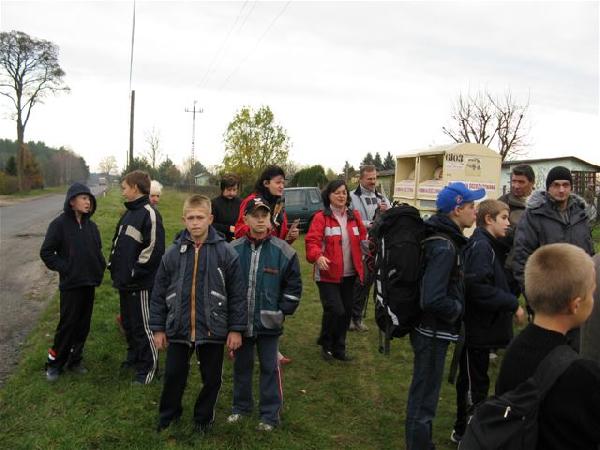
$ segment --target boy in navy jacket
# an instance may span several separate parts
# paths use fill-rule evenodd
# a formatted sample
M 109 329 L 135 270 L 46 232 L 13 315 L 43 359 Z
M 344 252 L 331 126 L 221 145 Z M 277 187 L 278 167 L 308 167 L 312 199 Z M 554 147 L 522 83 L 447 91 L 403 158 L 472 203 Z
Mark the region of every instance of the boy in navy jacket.
M 90 219 L 96 209 L 96 200 L 87 186 L 75 182 L 69 189 L 66 195 L 63 213 L 51 222 L 40 251 L 40 257 L 49 269 L 59 272 L 60 282 L 60 318 L 55 334 L 53 347 L 49 349 L 46 367 L 46 376 L 49 381 L 56 381 L 65 367 L 77 373 L 86 373 L 87 369 L 82 364 L 83 350 L 90 327 L 95 291 L 95 287 L 101 283 L 106 264 L 101 249 L 101 240 L 97 225 Z
M 257 347 L 260 367 L 260 398 L 259 405 L 260 421 L 256 430 L 271 432 L 275 426 L 279 425 L 283 397 L 280 367 L 278 361 L 278 345 L 279 337 L 282 333 L 285 316 L 293 314 L 299 305 L 302 288 L 300 269 L 297 254 L 290 245 L 270 233 L 270 207 L 258 197 L 246 203 L 244 210 L 244 222 L 249 229 L 246 235 L 234 241 L 232 245 L 239 255 L 243 274 L 243 279 L 247 287 L 248 311 L 248 326 L 241 346 L 235 353 L 233 377 L 234 383 L 232 415 L 227 418 L 229 423 L 239 422 L 243 416 L 249 416 L 253 410 L 252 381 L 255 345 Z
M 208 432 L 214 421 L 214 410 L 221 384 L 224 342 L 231 352 L 241 346 L 241 333 L 247 328 L 247 304 L 245 287 L 237 253 L 227 244 L 224 237 L 211 226 L 212 219 L 210 198 L 200 195 L 193 195 L 184 202 L 183 219 L 186 228 L 166 251 L 157 273 L 150 306 L 150 325 L 156 347 L 161 350 L 168 346 L 165 368 L 164 385 L 160 401 L 158 431 L 165 428 L 182 415 L 182 399 L 188 375 L 190 356 L 195 352 L 199 365 L 203 386 L 197 398 L 194 409 L 194 418 L 196 430 L 202 433 Z
M 506 203 L 496 200 L 484 200 L 478 207 L 476 222 L 477 226 L 464 252 L 465 292 L 465 311 L 464 315 L 465 333 L 465 345 L 461 354 L 458 377 L 456 385 L 457 399 L 457 415 L 451 439 L 455 443 L 459 442 L 465 431 L 468 417 L 475 406 L 487 398 L 490 383 L 488 373 L 490 349 L 505 348 L 512 339 L 513 332 L 512 319 L 515 312 L 519 320 L 523 320 L 524 312 L 518 303 L 518 299 L 511 291 L 505 267 L 506 258 L 511 248 L 500 239 L 505 237 L 510 226 L 509 219 L 510 210 Z
M 128 347 L 127 356 L 121 367 L 131 368 L 135 370 L 134 383 L 147 384 L 151 382 L 156 372 L 158 364 L 158 355 L 148 323 L 149 317 L 149 303 L 155 275 L 165 248 L 164 230 L 160 216 L 149 203 L 150 179 L 146 172 L 137 170 L 127 174 L 121 184 L 126 210 L 116 227 L 109 262 L 109 267 L 114 287 L 119 290 L 120 302 L 120 312 Z

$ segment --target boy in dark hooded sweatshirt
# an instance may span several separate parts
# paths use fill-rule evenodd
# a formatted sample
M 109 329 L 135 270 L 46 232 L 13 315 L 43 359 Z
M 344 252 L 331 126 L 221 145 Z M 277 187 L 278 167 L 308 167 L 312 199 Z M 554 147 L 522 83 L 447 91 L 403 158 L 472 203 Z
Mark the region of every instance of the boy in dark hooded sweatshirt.
M 46 377 L 48 381 L 56 381 L 65 367 L 76 373 L 86 373 L 87 369 L 82 364 L 83 349 L 89 332 L 93 307 L 95 288 L 101 283 L 106 265 L 101 249 L 101 238 L 96 224 L 90 219 L 96 209 L 96 200 L 87 186 L 75 182 L 68 190 L 64 205 L 64 212 L 50 223 L 40 251 L 40 257 L 49 269 L 60 273 L 60 318 L 55 334 L 53 347 L 49 349 L 46 367 Z

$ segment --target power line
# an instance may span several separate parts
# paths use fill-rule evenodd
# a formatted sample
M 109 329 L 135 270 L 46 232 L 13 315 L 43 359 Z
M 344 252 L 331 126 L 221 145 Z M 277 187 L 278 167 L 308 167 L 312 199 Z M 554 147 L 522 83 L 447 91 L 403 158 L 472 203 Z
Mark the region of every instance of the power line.
M 262 41 L 277 21 L 284 13 L 291 2 L 291 0 L 288 0 L 284 5 L 265 30 L 256 42 L 255 46 L 251 51 L 246 54 L 246 56 L 233 70 L 221 85 L 219 88 L 219 92 L 226 86 L 229 81 L 237 72 L 241 67 L 252 55 L 256 50 Z
M 222 42 L 219 48 L 215 53 L 210 63 L 199 84 L 201 89 L 206 85 L 209 76 L 216 66 L 217 61 L 225 49 L 228 42 L 235 28 L 243 14 L 244 10 L 248 4 L 249 0 L 245 0 L 236 17 L 226 36 Z M 256 1 L 255 1 L 238 29 L 238 34 L 245 24 L 248 18 L 254 9 L 256 5 Z

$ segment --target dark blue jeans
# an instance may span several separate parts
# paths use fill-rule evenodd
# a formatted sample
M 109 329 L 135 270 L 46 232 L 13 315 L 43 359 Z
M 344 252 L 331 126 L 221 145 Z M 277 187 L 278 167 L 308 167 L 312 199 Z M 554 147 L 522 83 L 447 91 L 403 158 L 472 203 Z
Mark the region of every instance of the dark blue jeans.
M 406 450 L 430 450 L 435 448 L 432 439 L 432 424 L 435 417 L 443 375 L 445 359 L 449 341 L 427 337 L 414 330 L 410 334 L 410 339 L 414 354 L 413 378 L 410 386 L 407 405 L 406 424 Z

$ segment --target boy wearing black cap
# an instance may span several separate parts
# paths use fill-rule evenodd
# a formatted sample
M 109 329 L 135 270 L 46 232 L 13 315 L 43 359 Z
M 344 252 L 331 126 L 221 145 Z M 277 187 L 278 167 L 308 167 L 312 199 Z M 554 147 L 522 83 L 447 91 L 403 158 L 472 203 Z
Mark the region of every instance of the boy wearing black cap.
M 68 190 L 65 200 L 63 213 L 51 222 L 40 251 L 40 257 L 49 269 L 60 272 L 60 318 L 55 334 L 53 347 L 49 349 L 46 367 L 46 380 L 53 382 L 57 380 L 64 367 L 76 373 L 86 373 L 87 369 L 82 365 L 83 349 L 90 327 L 95 291 L 95 287 L 101 283 L 106 265 L 101 246 L 101 240 L 97 225 L 90 220 L 96 209 L 96 200 L 87 186 L 75 182 Z
M 520 221 L 515 234 L 513 268 L 514 275 L 523 290 L 524 286 L 524 272 L 527 259 L 538 248 L 544 245 L 563 242 L 572 244 L 581 248 L 590 255 L 594 255 L 594 248 L 591 234 L 591 230 L 585 202 L 582 198 L 572 193 L 572 176 L 570 170 L 561 166 L 556 166 L 549 171 L 546 181 L 546 191 L 536 191 L 529 199 L 526 210 Z M 574 349 L 579 350 L 579 329 L 569 333 L 570 342 Z
M 438 212 L 426 222 L 431 236 L 424 241 L 424 272 L 421 284 L 421 302 L 422 316 L 419 323 L 409 335 L 414 354 L 413 376 L 408 396 L 406 420 L 406 450 L 427 450 L 433 448 L 432 437 L 432 427 L 436 412 L 447 349 L 450 342 L 455 342 L 459 336 L 460 320 L 464 307 L 464 293 L 461 263 L 461 252 L 467 241 L 463 233 L 464 229 L 472 226 L 476 218 L 474 201 L 482 199 L 485 195 L 485 189 L 470 190 L 463 182 L 451 183 L 439 192 L 436 201 Z
M 294 249 L 284 241 L 272 235 L 270 231 L 270 206 L 259 197 L 255 197 L 246 203 L 243 211 L 245 224 L 248 228 L 247 234 L 233 241 L 232 245 L 239 255 L 244 279 L 247 287 L 248 313 L 248 325 L 240 348 L 235 352 L 234 371 L 233 404 L 232 413 L 228 419 L 228 423 L 237 423 L 245 416 L 250 415 L 253 409 L 252 380 L 254 357 L 254 347 L 257 346 L 260 368 L 260 398 L 259 405 L 260 421 L 256 430 L 269 432 L 279 425 L 281 408 L 283 400 L 282 379 L 278 358 L 278 340 L 283 331 L 283 324 L 285 317 L 294 313 L 299 304 L 302 288 L 300 269 L 298 258 Z

